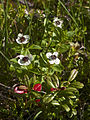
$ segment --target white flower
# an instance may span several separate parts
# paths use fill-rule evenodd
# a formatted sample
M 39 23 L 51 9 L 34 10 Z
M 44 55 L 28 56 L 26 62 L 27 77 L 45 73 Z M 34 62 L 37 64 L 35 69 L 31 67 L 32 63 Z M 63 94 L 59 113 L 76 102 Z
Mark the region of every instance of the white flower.
M 28 15 L 29 15 L 29 11 L 28 13 L 27 9 L 25 9 L 25 14 Z
M 18 37 L 16 40 L 17 43 L 20 44 L 24 44 L 28 43 L 30 38 L 29 35 L 24 35 L 20 33 L 19 32 Z
M 62 24 L 64 22 L 60 19 L 57 18 L 59 17 L 55 17 L 53 21 L 54 26 L 62 28 Z
M 49 63 L 51 64 L 55 64 L 53 63 L 58 64 L 60 63 L 60 60 L 56 57 L 58 57 L 58 52 L 54 52 L 53 55 L 51 52 L 47 52 L 49 53 L 46 53 L 46 57 L 49 59 Z
M 26 65 L 26 66 L 32 63 L 30 62 L 33 60 L 33 56 L 31 54 L 27 56 L 21 55 L 19 55 L 15 58 L 18 58 L 18 64 L 21 65 Z

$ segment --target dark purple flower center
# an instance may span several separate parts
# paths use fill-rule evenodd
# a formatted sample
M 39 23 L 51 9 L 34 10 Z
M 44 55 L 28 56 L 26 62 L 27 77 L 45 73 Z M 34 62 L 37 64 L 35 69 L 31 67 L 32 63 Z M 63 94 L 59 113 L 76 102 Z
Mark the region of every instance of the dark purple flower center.
M 21 37 L 20 40 L 22 42 L 26 41 L 25 40 L 25 37 Z
M 51 55 L 49 59 L 52 59 L 53 60 L 57 58 L 55 55 Z
M 23 57 L 22 61 L 26 62 L 30 59 L 28 57 Z
M 59 25 L 60 25 L 60 22 L 59 21 L 55 21 L 56 24 Z

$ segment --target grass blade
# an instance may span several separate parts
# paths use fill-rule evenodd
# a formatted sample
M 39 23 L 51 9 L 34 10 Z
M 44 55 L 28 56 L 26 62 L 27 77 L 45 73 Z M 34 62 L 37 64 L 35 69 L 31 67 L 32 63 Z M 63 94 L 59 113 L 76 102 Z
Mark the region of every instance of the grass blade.
M 63 3 L 59 0 L 60 4 L 61 4 L 68 14 L 72 19 L 73 21 L 76 25 L 78 28 L 78 25 L 75 19 L 74 18 L 67 9 Z

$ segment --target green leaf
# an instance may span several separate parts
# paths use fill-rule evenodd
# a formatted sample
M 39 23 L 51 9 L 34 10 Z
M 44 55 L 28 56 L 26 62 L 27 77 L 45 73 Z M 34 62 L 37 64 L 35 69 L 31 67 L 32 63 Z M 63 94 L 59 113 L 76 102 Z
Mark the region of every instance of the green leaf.
M 70 37 L 74 36 L 75 32 L 73 31 L 68 31 L 67 34 L 68 37 Z
M 74 68 L 71 72 L 70 76 L 68 80 L 71 81 L 73 81 L 77 75 L 78 73 L 79 72 L 75 69 Z
M 51 78 L 56 89 L 57 88 L 59 87 L 59 81 L 58 77 L 54 75 L 55 76 Z
M 43 101 L 44 103 L 48 103 L 52 101 L 54 99 L 57 94 L 57 92 L 53 93 L 55 94 L 48 94 L 44 96 Z
M 14 59 L 10 59 L 11 62 L 18 63 L 16 58 L 12 58 Z
M 38 45 L 37 45 L 34 44 L 30 46 L 29 49 L 36 49 L 41 50 L 42 48 Z
M 77 110 L 76 109 L 72 109 L 72 111 L 73 115 L 77 115 Z
M 56 65 L 55 63 L 52 67 L 53 70 L 57 72 L 60 72 L 61 73 L 64 68 L 62 64 Z
M 32 91 L 32 93 L 35 97 L 40 98 L 41 96 L 40 92 L 36 91 Z
M 55 88 L 54 84 L 47 78 L 47 82 L 49 86 L 50 85 L 52 88 Z
M 43 111 L 39 111 L 35 116 L 33 120 L 37 120 L 36 119 L 42 112 Z
M 34 70 L 30 70 L 28 71 L 38 75 L 41 75 L 41 72 L 37 69 L 32 69 Z
M 47 22 L 47 18 L 45 18 L 44 21 L 44 26 L 46 26 Z
M 60 105 L 58 101 L 56 100 L 54 100 L 50 103 L 53 105 Z
M 27 66 L 28 70 L 33 68 L 32 64 L 31 64 Z
M 57 88 L 59 85 L 59 80 L 57 76 L 55 75 L 54 74 L 55 79 L 55 83 L 57 84 L 55 84 Z
M 60 96 L 71 98 L 69 97 L 73 98 L 70 96 L 75 96 L 73 92 L 74 91 L 68 91 L 70 90 L 66 91 L 68 90 L 64 90 L 62 91 L 61 91 L 58 93 L 60 97 L 62 97 Z
M 65 44 L 61 44 L 59 47 L 60 54 L 61 53 L 63 53 L 69 50 L 70 46 L 71 45 Z
M 83 88 L 84 86 L 84 84 L 79 82 L 74 82 L 69 86 L 77 88 Z
M 44 56 L 42 52 L 41 51 L 40 55 L 45 64 L 47 63 L 45 58 L 47 57 L 45 56 Z
M 66 98 L 64 97 L 59 97 L 58 101 L 61 102 L 66 100 Z
M 70 109 L 67 104 L 63 104 L 62 106 L 68 113 L 70 110 Z
M 66 87 L 66 90 L 63 91 L 70 92 L 78 92 L 78 90 L 77 89 L 72 87 L 68 87 L 67 89 Z
M 10 70 L 13 71 L 15 70 L 15 68 L 11 63 L 10 68 Z
M 69 98 L 76 98 L 75 94 L 74 96 L 69 96 Z
M 73 107 L 73 100 L 70 99 L 69 102 Z

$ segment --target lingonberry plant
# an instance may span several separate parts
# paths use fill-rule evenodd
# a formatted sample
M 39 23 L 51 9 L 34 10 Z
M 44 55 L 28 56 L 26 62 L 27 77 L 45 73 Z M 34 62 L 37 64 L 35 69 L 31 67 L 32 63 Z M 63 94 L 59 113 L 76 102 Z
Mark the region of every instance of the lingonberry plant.
M 90 56 L 89 48 L 87 44 L 86 39 L 88 40 L 87 35 L 86 37 L 88 26 L 86 26 L 90 18 L 87 15 L 87 20 L 85 20 L 86 11 L 88 15 L 89 7 L 89 1 L 73 0 L 72 1 L 66 0 L 60 1 L 62 0 L 14 0 L 16 1 L 10 0 L 1 0 L 0 5 L 0 23 L 1 31 L 0 29 L 1 34 L 0 35 L 1 39 L 0 43 L 0 47 L 1 60 L 0 58 L 1 66 L 0 64 L 1 72 L 1 83 L 0 81 L 1 91 L 0 95 L 1 97 L 1 108 L 0 112 L 2 112 L 1 119 L 10 120 L 43 120 L 41 119 L 48 120 L 75 120 L 79 119 L 82 120 L 86 120 L 90 117 L 86 114 L 89 108 L 88 102 L 89 100 L 88 96 L 89 90 L 89 81 L 90 76 L 88 71 L 90 70 L 89 66 L 90 64 L 89 60 Z M 83 96 L 86 92 L 86 98 Z M 85 111 L 85 113 L 82 112 Z

